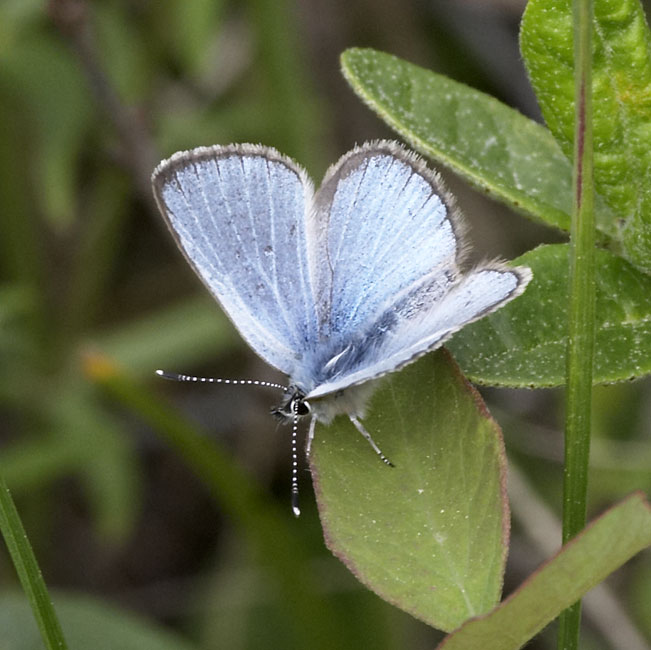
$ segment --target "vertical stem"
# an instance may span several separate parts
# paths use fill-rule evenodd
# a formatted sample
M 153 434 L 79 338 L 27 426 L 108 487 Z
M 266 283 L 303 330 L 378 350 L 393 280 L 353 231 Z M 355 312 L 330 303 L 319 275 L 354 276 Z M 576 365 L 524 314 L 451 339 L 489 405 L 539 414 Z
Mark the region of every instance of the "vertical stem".
M 575 74 L 574 205 L 571 234 L 569 332 L 567 351 L 566 413 L 565 420 L 565 464 L 563 494 L 563 544 L 568 541 L 584 528 L 586 520 L 586 505 L 592 387 L 592 368 L 594 348 L 594 293 L 595 271 L 594 248 L 593 142 L 592 125 L 592 81 L 591 77 L 593 13 L 591 0 L 574 0 Z M 559 650 L 576 650 L 578 646 L 581 611 L 580 600 L 562 613 L 560 619 L 558 645 Z

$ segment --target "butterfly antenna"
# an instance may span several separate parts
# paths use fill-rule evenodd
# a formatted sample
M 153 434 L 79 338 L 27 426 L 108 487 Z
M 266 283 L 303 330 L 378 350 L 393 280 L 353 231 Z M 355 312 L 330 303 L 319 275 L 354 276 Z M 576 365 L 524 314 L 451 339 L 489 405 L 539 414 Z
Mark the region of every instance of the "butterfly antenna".
M 181 382 L 208 383 L 236 385 L 249 385 L 265 387 L 277 389 L 287 392 L 289 388 L 283 385 L 277 383 L 257 380 L 237 380 L 194 376 L 176 373 L 172 373 L 159 369 L 155 371 L 157 375 L 167 380 Z M 298 502 L 299 493 L 298 486 L 298 454 L 297 447 L 298 427 L 299 413 L 298 415 L 299 401 L 294 401 L 291 406 L 293 414 L 292 423 L 291 445 L 292 449 L 292 477 L 291 502 L 293 514 L 297 517 L 301 514 Z
M 351 421 L 357 429 L 368 442 L 383 462 L 387 465 L 391 467 L 396 467 L 383 453 L 372 438 L 369 432 L 365 428 L 357 417 L 353 415 L 348 415 Z
M 288 387 L 277 383 L 257 380 L 239 380 L 194 376 L 169 372 L 159 369 L 155 371 L 157 375 L 167 380 L 181 382 L 210 383 L 236 385 L 248 385 L 272 388 L 281 390 L 285 392 L 288 391 Z
M 298 412 L 298 402 L 294 401 L 292 405 L 293 416 L 291 444 L 292 450 L 292 477 L 291 502 L 293 514 L 298 518 L 301 514 L 299 506 L 298 471 L 298 457 L 297 446 L 298 424 L 299 417 Z

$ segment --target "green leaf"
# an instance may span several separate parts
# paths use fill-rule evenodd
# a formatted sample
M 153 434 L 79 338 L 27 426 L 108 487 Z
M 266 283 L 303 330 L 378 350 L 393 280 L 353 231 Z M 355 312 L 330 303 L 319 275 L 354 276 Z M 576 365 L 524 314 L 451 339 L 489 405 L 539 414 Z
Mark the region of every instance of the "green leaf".
M 0 268 L 4 279 L 18 280 L 26 286 L 39 287 L 42 271 L 41 236 L 33 203 L 30 199 L 30 185 L 27 172 L 30 166 L 31 139 L 26 135 L 31 122 L 26 117 L 29 105 L 9 86 L 0 71 L 0 213 L 2 217 L 0 221 Z
M 487 192 L 531 217 L 563 230 L 569 230 L 572 206 L 571 165 L 548 130 L 492 97 L 442 76 L 389 55 L 369 49 L 348 49 L 342 56 L 343 74 L 356 92 L 378 115 L 420 152 L 437 160 Z M 612 215 L 602 221 L 612 223 Z
M 58 594 L 53 597 L 65 631 L 70 650 L 113 650 L 117 648 L 121 650 L 192 650 L 196 647 L 173 633 L 128 612 L 88 596 Z M 23 595 L 5 591 L 0 597 L 0 629 L 2 629 L 3 650 L 35 650 L 42 647 L 32 614 Z
M 651 271 L 651 185 L 648 181 L 651 160 L 651 38 L 639 0 L 594 0 L 595 29 L 593 37 L 594 49 L 592 75 L 593 79 L 594 174 L 597 188 L 619 220 L 620 235 L 629 259 L 647 272 Z M 528 4 L 523 18 L 520 37 L 522 53 L 546 122 L 567 156 L 573 155 L 574 95 L 572 0 L 532 0 Z
M 214 64 L 215 56 L 219 55 L 219 51 L 216 47 L 216 42 L 220 34 L 220 25 L 224 7 L 224 0 L 195 0 L 189 3 L 172 2 L 150 7 L 152 23 L 156 26 L 159 38 L 165 47 L 170 49 L 187 76 L 196 78 L 204 71 L 212 76 L 216 72 Z
M 133 439 L 125 433 L 122 423 L 109 413 L 85 383 L 81 386 L 72 380 L 69 385 L 63 385 L 58 392 L 59 403 L 52 406 L 52 426 L 58 434 L 59 445 L 76 454 L 74 472 L 82 478 L 84 493 L 89 502 L 89 510 L 99 537 L 106 543 L 120 544 L 132 532 L 141 508 L 141 473 Z
M 318 427 L 311 457 L 313 479 L 327 545 L 365 585 L 393 604 L 437 628 L 451 631 L 469 617 L 485 613 L 497 603 L 500 594 L 508 539 L 509 517 L 505 491 L 505 459 L 500 429 L 488 413 L 478 393 L 469 385 L 447 353 L 440 351 L 384 379 L 371 404 L 365 425 L 385 454 L 395 463 L 395 468 L 386 467 L 346 418 L 340 417 L 328 428 Z
M 61 378 L 52 393 L 41 397 L 36 408 L 38 416 L 46 421 L 48 425 L 40 425 L 31 435 L 21 436 L 15 441 L 5 446 L 0 462 L 0 470 L 15 493 L 20 495 L 31 490 L 46 488 L 55 480 L 74 474 L 82 479 L 96 530 L 103 541 L 115 544 L 124 540 L 131 531 L 140 507 L 140 479 L 133 442 L 124 433 L 123 429 L 92 392 L 87 384 Z
M 121 101 L 127 104 L 144 101 L 155 78 L 152 56 L 152 43 L 146 30 L 138 31 L 138 24 L 128 6 L 120 3 L 97 3 L 93 5 L 94 16 L 93 25 L 95 32 L 94 37 L 98 42 L 97 51 L 103 68 Z
M 190 364 L 205 360 L 207 355 L 216 354 L 227 348 L 231 349 L 240 342 L 233 327 L 218 309 L 213 299 L 203 294 L 142 318 L 93 337 L 93 347 L 112 360 L 129 368 L 130 372 L 143 374 L 150 377 L 157 368 L 170 368 L 175 364 Z
M 76 346 L 81 336 L 85 335 L 90 324 L 94 323 L 106 297 L 109 284 L 113 278 L 120 260 L 120 251 L 126 236 L 125 222 L 130 215 L 129 198 L 132 188 L 122 172 L 113 169 L 101 168 L 86 185 L 84 207 L 84 225 L 75 241 L 75 256 L 71 261 L 70 280 L 67 301 L 58 314 L 59 345 Z
M 315 168 L 321 158 L 322 141 L 327 141 L 325 134 L 328 123 L 328 113 L 320 110 L 321 104 L 315 93 L 304 50 L 305 44 L 301 37 L 301 29 L 295 9 L 295 3 L 291 0 L 247 0 L 246 6 L 255 44 L 259 81 L 263 93 L 257 100 L 263 104 L 266 117 L 266 141 L 276 146 L 304 164 L 309 169 Z
M 0 58 L 4 58 L 7 52 L 10 52 L 20 41 L 33 23 L 42 22 L 43 7 L 41 0 L 4 0 L 0 5 Z
M 517 387 L 550 387 L 565 384 L 565 353 L 567 330 L 569 246 L 564 244 L 542 246 L 514 260 L 512 264 L 529 266 L 533 272 L 533 279 L 523 295 L 505 307 L 457 333 L 447 345 L 468 377 L 476 383 Z M 599 248 L 596 252 L 596 339 L 593 377 L 594 383 L 607 383 L 639 378 L 651 372 L 651 278 L 621 258 Z
M 89 94 L 77 61 L 61 42 L 43 33 L 35 33 L 19 41 L 3 61 L 0 73 L 0 82 L 5 80 L 16 88 L 29 106 L 28 114 L 34 131 L 36 147 L 33 152 L 33 165 L 36 176 L 35 183 L 42 210 L 53 225 L 60 228 L 68 226 L 74 218 L 77 198 L 77 165 L 83 147 L 88 145 L 88 130 L 94 117 Z
M 469 622 L 447 638 L 437 647 L 441 650 L 516 650 L 521 647 L 565 609 L 634 555 L 651 544 L 651 510 L 641 494 L 636 493 L 604 514 L 563 548 L 555 557 L 540 568 L 515 592 L 486 617 Z

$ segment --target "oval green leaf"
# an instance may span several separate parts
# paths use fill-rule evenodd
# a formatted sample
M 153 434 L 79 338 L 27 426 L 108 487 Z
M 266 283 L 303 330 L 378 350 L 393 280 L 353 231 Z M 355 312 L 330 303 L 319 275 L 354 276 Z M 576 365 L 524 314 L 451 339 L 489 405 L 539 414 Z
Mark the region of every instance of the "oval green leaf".
M 385 379 L 374 396 L 365 425 L 382 450 L 395 464 L 395 468 L 386 467 L 346 418 L 338 417 L 329 428 L 318 427 L 311 457 L 312 474 L 327 545 L 362 582 L 386 600 L 435 627 L 447 631 L 455 628 L 468 618 L 487 612 L 499 601 L 508 541 L 509 515 L 505 492 L 505 458 L 500 429 L 487 411 L 477 391 L 467 382 L 446 351 L 439 351 Z
M 572 207 L 571 164 L 547 129 L 490 96 L 393 56 L 370 49 L 353 48 L 344 52 L 341 58 L 343 74 L 359 97 L 418 151 L 450 168 L 480 188 L 536 220 L 564 230 L 569 230 Z M 612 223 L 610 215 L 601 221 Z M 607 210 L 604 206 L 598 206 L 598 212 Z
M 594 174 L 597 189 L 622 224 L 611 223 L 611 231 L 618 229 L 629 259 L 647 272 L 651 272 L 651 188 L 648 171 L 651 166 L 651 38 L 639 0 L 594 0 L 593 104 Z M 524 60 L 546 122 L 567 156 L 571 156 L 573 151 L 574 113 L 573 25 L 571 0 L 530 0 L 522 21 L 520 41 Z
M 529 266 L 533 272 L 533 278 L 523 295 L 502 309 L 463 329 L 447 345 L 468 377 L 475 383 L 516 387 L 550 387 L 565 384 L 565 353 L 567 329 L 569 246 L 564 244 L 542 246 L 514 260 L 512 264 Z M 623 259 L 599 248 L 596 252 L 596 339 L 593 375 L 594 383 L 612 383 L 641 377 L 651 372 L 651 278 Z

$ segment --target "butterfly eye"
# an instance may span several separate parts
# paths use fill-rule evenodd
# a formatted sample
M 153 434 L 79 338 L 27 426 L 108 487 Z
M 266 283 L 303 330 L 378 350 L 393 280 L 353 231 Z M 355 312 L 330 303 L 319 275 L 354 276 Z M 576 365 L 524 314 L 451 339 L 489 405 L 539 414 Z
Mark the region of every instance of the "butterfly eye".
M 308 415 L 311 411 L 311 407 L 308 402 L 303 400 L 298 400 L 296 408 L 296 415 L 303 416 Z

